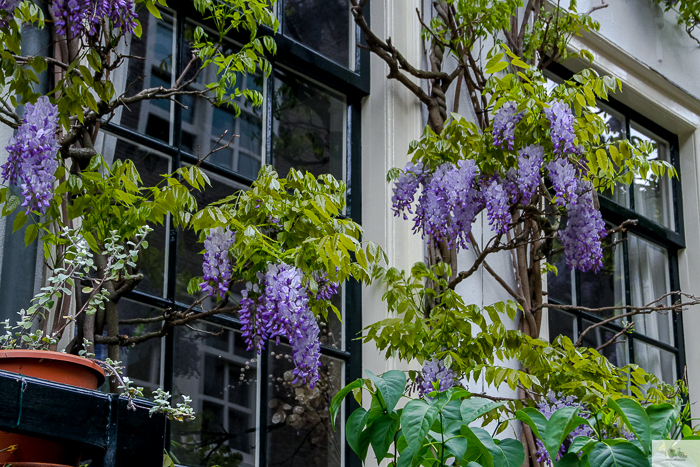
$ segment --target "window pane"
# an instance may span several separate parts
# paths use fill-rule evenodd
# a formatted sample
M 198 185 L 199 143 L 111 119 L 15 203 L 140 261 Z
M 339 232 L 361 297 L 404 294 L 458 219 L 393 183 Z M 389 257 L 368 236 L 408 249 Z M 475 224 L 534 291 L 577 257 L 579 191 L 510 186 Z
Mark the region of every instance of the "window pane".
M 338 349 L 344 349 L 344 341 L 343 324 L 332 310 L 328 310 L 328 320 L 319 319 L 320 337 L 320 341 L 322 345 Z M 344 297 L 345 287 L 342 285 L 336 295 L 331 298 L 332 303 L 340 312 L 344 318 Z
M 202 267 L 204 246 L 199 241 L 199 236 L 190 229 L 179 231 L 178 235 L 177 276 L 176 299 L 186 303 L 190 303 L 205 295 L 202 293 L 193 296 L 187 293 L 187 286 L 190 280 L 194 277 L 203 275 Z M 248 188 L 232 181 L 211 173 L 207 173 L 211 181 L 212 185 L 205 188 L 203 192 L 195 191 L 193 193 L 200 209 L 213 202 L 224 198 L 239 190 L 244 190 Z M 209 299 L 201 305 L 207 309 L 212 308 L 215 302 L 213 299 Z
M 250 467 L 255 466 L 257 376 L 256 363 L 252 353 L 241 351 L 242 338 L 239 332 L 200 322 L 196 327 L 200 332 L 182 327 L 176 330 L 174 369 L 174 393 L 178 396 L 184 394 L 192 397 L 192 405 L 198 417 L 193 421 L 172 423 L 173 451 L 180 463 L 193 466 Z
M 650 172 L 646 181 L 635 177 L 634 184 L 634 210 L 648 218 L 671 229 L 675 229 L 673 200 L 672 193 L 672 183 L 668 176 L 658 177 Z M 631 127 L 631 139 L 634 144 L 640 141 L 648 141 L 654 146 L 654 150 L 649 156 L 649 160 L 661 160 L 670 162 L 670 152 L 668 143 L 632 122 Z
M 342 65 L 351 67 L 354 60 L 354 29 L 348 2 L 344 0 L 284 0 L 284 34 Z
M 96 150 L 101 153 L 108 164 L 112 164 L 114 160 L 131 160 L 138 171 L 144 186 L 154 186 L 162 180 L 161 175 L 170 173 L 170 158 L 141 146 L 105 133 L 101 133 L 95 146 Z M 160 297 L 165 297 L 166 265 L 166 259 L 168 255 L 168 232 L 167 222 L 161 225 L 151 224 L 152 231 L 147 238 L 149 247 L 139 253 L 138 270 L 144 276 L 135 289 L 150 294 Z
M 346 106 L 343 98 L 336 97 L 314 85 L 291 74 L 280 72 L 276 72 L 275 77 L 273 108 L 272 162 L 281 176 L 286 176 L 290 168 L 307 170 L 315 175 L 330 173 L 336 178 L 343 179 L 344 170 Z
M 161 339 L 155 338 L 131 347 L 120 347 L 120 360 L 126 365 L 126 374 L 133 382 L 134 386 L 144 387 L 144 395 L 151 398 L 151 391 L 161 386 Z M 129 320 L 141 318 L 153 318 L 162 316 L 163 310 L 140 303 L 125 299 L 121 299 L 118 304 L 119 320 Z M 121 334 L 125 334 L 131 337 L 135 337 L 160 330 L 161 326 L 160 321 L 155 323 L 120 325 L 119 330 Z M 98 346 L 103 348 L 106 354 L 106 346 Z
M 653 244 L 633 235 L 629 235 L 629 250 L 631 305 L 636 306 L 643 306 L 651 303 L 670 291 L 668 254 L 666 249 Z M 634 330 L 655 339 L 674 345 L 672 315 L 668 313 L 653 313 L 651 314 L 634 316 Z M 669 305 L 671 301 L 668 298 L 659 303 Z
M 249 101 L 242 96 L 235 100 L 242 112 L 236 118 L 234 109 L 226 106 L 214 107 L 204 98 L 190 96 L 182 102 L 188 107 L 182 110 L 182 127 L 181 148 L 195 156 L 205 157 L 213 150 L 226 144 L 233 135 L 237 135 L 226 149 L 222 149 L 206 157 L 209 163 L 234 171 L 252 179 L 256 178 L 262 162 L 263 121 L 261 107 L 253 108 Z M 263 76 L 237 74 L 236 87 L 263 92 Z M 204 90 L 206 84 L 213 82 L 217 79 L 215 66 L 210 66 L 202 71 L 196 82 L 189 87 L 193 90 Z M 185 57 L 192 53 L 189 46 L 195 27 L 192 23 L 187 23 L 185 28 L 186 44 Z
M 112 81 L 117 95 L 132 96 L 149 87 L 170 87 L 173 80 L 172 68 L 173 64 L 174 26 L 173 18 L 162 11 L 162 21 L 156 18 L 144 9 L 138 16 L 142 26 L 142 34 L 140 38 L 133 35 L 120 52 L 138 57 L 128 59 L 128 66 L 115 71 Z M 170 142 L 171 102 L 167 100 L 145 100 L 121 107 L 117 112 L 112 122 L 166 142 Z
M 575 295 L 573 291 L 575 283 L 573 274 L 566 262 L 566 257 L 562 249 L 551 256 L 548 261 L 557 268 L 557 273 L 549 272 L 547 276 L 547 289 L 549 300 L 556 301 L 565 304 L 573 304 L 572 300 Z M 564 247 L 555 238 L 553 246 L 553 249 L 557 250 Z
M 622 245 L 614 245 L 619 239 L 619 235 L 607 235 L 603 241 L 603 268 L 597 272 L 579 272 L 580 290 L 581 295 L 578 301 L 579 305 L 588 308 L 596 308 L 623 305 L 625 297 L 623 260 L 623 250 Z M 602 317 L 610 317 L 615 313 L 611 310 L 598 313 Z
M 596 349 L 614 365 L 621 367 L 629 363 L 629 347 L 626 335 L 615 337 L 618 332 L 601 327 L 596 327 L 587 332 L 583 337 L 582 344 L 583 346 Z M 583 320 L 583 331 L 593 325 L 592 322 Z
M 558 309 L 551 308 L 548 310 L 549 338 L 550 342 L 554 341 L 555 338 L 561 335 L 568 337 L 572 342 L 576 341 L 575 335 L 577 334 L 576 326 L 576 318 L 574 315 Z
M 292 373 L 294 367 L 291 356 L 291 348 L 285 344 L 276 345 L 271 342 L 269 356 L 268 395 L 268 421 L 269 427 L 267 456 L 269 465 L 279 466 L 338 467 L 342 465 L 342 454 L 343 434 L 341 429 L 333 430 L 330 424 L 329 403 L 343 384 L 344 361 L 326 356 L 322 356 L 321 379 L 313 389 L 300 383 L 294 383 L 295 377 Z
M 609 143 L 627 138 L 626 125 L 626 120 L 623 115 L 600 104 L 597 108 L 593 109 L 606 123 L 608 128 L 601 136 L 601 144 Z M 614 191 L 606 191 L 601 195 L 612 200 L 625 207 L 629 207 L 629 189 L 625 184 L 617 183 Z
M 649 345 L 637 339 L 634 342 L 634 353 L 635 363 L 650 373 L 654 374 L 660 379 L 668 383 L 673 383 L 677 380 L 676 363 L 675 355 L 671 353 Z

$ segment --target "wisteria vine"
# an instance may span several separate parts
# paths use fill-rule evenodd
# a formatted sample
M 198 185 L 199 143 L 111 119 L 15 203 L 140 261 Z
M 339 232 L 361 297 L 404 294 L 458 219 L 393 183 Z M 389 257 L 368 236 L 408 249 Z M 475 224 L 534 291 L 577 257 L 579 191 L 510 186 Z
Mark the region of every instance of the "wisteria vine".
M 85 33 L 91 36 L 95 36 L 106 19 L 113 29 L 122 29 L 124 33 L 131 33 L 137 28 L 135 8 L 135 2 L 131 0 L 54 0 L 52 4 L 52 12 L 55 18 L 55 25 L 57 33 L 65 37 L 69 31 L 75 38 Z

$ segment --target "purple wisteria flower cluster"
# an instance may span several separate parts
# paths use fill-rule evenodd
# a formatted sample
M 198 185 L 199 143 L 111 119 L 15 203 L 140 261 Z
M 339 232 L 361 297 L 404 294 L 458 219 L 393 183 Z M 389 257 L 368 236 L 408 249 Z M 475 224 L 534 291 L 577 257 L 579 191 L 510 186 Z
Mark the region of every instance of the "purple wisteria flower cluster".
M 499 233 L 505 234 L 508 230 L 509 226 L 512 222 L 512 215 L 510 211 L 511 200 L 507 189 L 500 177 L 495 176 L 485 183 L 485 188 L 483 189 L 487 213 L 487 217 L 493 230 Z
M 560 238 L 565 250 L 568 266 L 582 271 L 599 270 L 602 266 L 603 249 L 601 239 L 605 237 L 607 233 L 600 211 L 594 207 L 593 188 L 590 182 L 583 180 L 578 180 L 575 202 L 570 202 L 567 206 L 567 224 Z
M 230 231 L 229 228 L 217 227 L 211 229 L 204 243 L 205 249 L 203 267 L 203 282 L 199 286 L 210 296 L 218 293 L 221 298 L 224 298 L 229 286 L 232 276 L 232 266 L 230 261 L 229 250 L 235 241 L 235 232 Z
M 49 206 L 53 196 L 54 175 L 59 165 L 57 158 L 59 143 L 57 138 L 58 124 L 58 111 L 56 106 L 50 103 L 47 97 L 43 96 L 38 99 L 36 104 L 26 104 L 25 109 L 24 122 L 18 129 L 16 135 L 11 138 L 6 149 L 9 154 L 8 160 L 2 167 L 2 174 L 3 182 L 8 182 L 21 187 L 27 214 L 33 210 L 43 214 Z
M 408 219 L 406 212 L 413 213 L 411 205 L 414 199 L 416 193 L 420 185 L 423 181 L 422 177 L 423 173 L 423 163 L 414 164 L 410 161 L 405 167 L 404 171 L 396 182 L 393 189 L 392 204 L 392 208 L 396 216 L 402 213 L 404 220 Z
M 423 396 L 428 397 L 428 394 L 436 390 L 433 383 L 439 383 L 439 391 L 446 391 L 457 384 L 457 373 L 453 370 L 445 366 L 444 360 L 437 359 L 433 358 L 424 362 L 421 373 L 418 376 L 416 382 Z
M 91 36 L 95 36 L 104 20 L 108 20 L 112 28 L 119 29 L 126 33 L 132 33 L 137 26 L 134 0 L 53 0 L 52 11 L 56 19 L 55 27 L 59 35 L 66 36 L 69 31 L 75 38 L 85 33 Z
M 575 135 L 573 126 L 574 120 L 574 116 L 569 105 L 561 101 L 555 101 L 550 107 L 544 110 L 545 115 L 549 119 L 551 126 L 550 130 L 551 138 L 554 148 L 554 154 L 559 155 L 563 155 L 572 153 L 578 150 L 574 146 Z
M 309 306 L 309 291 L 303 283 L 304 274 L 299 268 L 285 264 L 269 264 L 265 273 L 257 272 L 257 283 L 249 282 L 242 294 L 240 317 L 242 324 L 243 337 L 248 345 L 248 350 L 255 349 L 259 354 L 265 347 L 265 343 L 268 339 L 284 337 L 288 339 L 292 349 L 292 356 L 295 366 L 293 373 L 296 377 L 295 382 L 300 380 L 313 387 L 320 378 L 319 370 L 321 363 L 319 335 L 320 331 L 316 318 Z M 338 289 L 338 283 L 322 279 L 316 297 L 317 301 L 329 299 Z
M 587 413 L 585 404 L 578 403 L 575 397 L 550 394 L 548 398 L 541 401 L 537 405 L 538 409 L 548 420 L 554 412 L 565 407 L 581 407 L 580 417 L 586 419 L 590 418 L 590 413 Z M 567 437 L 567 442 L 560 447 L 556 460 L 559 460 L 566 452 L 568 444 L 578 436 L 584 436 L 591 437 L 596 433 L 587 425 L 580 425 L 573 430 Z M 536 442 L 538 458 L 538 462 L 542 463 L 546 466 L 552 467 L 553 463 L 542 441 L 537 438 Z
M 515 135 L 515 127 L 523 117 L 523 113 L 517 113 L 517 103 L 510 101 L 503 104 L 496 113 L 494 117 L 493 128 L 493 144 L 498 147 L 502 147 L 503 143 L 507 143 L 508 149 L 513 151 Z
M 6 13 L 0 20 L 0 27 L 6 27 L 14 18 L 14 12 L 17 6 L 21 3 L 20 0 L 0 0 L 0 10 L 4 10 Z

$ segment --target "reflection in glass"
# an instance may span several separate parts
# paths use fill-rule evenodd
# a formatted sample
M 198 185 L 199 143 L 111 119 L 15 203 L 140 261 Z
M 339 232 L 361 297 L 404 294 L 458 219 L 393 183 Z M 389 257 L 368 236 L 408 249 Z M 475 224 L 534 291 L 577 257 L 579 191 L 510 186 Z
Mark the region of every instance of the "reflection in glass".
M 322 345 L 338 349 L 344 349 L 344 343 L 343 324 L 341 321 L 333 311 L 329 309 L 328 314 L 328 319 L 324 320 L 321 316 L 319 319 L 320 336 L 319 338 Z M 345 287 L 341 286 L 339 289 L 337 294 L 331 298 L 331 302 L 340 312 L 343 317 L 344 303 L 344 298 Z
M 234 99 L 242 112 L 236 117 L 234 109 L 228 106 L 215 107 L 203 98 L 190 96 L 182 102 L 187 108 L 182 110 L 182 127 L 181 148 L 195 156 L 206 157 L 213 149 L 223 146 L 235 135 L 229 146 L 208 156 L 207 162 L 231 170 L 251 179 L 256 179 L 262 162 L 262 137 L 263 123 L 261 107 L 253 108 L 250 102 L 243 96 Z M 241 90 L 247 89 L 263 92 L 263 77 L 258 75 L 249 76 L 237 73 L 236 86 Z M 216 68 L 213 64 L 200 72 L 197 81 L 189 87 L 193 90 L 204 90 L 206 83 L 217 81 Z M 190 56 L 191 52 L 190 44 L 195 27 L 189 22 L 185 26 L 186 47 L 185 56 Z
M 611 109 L 599 104 L 599 106 L 591 109 L 595 113 L 604 120 L 607 126 L 607 130 L 601 135 L 601 144 L 605 144 L 625 139 L 627 138 L 626 125 L 626 120 L 623 115 Z M 622 206 L 629 207 L 629 188 L 625 185 L 621 183 L 616 183 L 614 191 L 607 190 L 601 195 L 614 201 Z
M 651 303 L 670 291 L 669 267 L 667 250 L 633 235 L 629 235 L 629 253 L 631 302 L 632 306 L 643 306 Z M 669 312 L 638 315 L 634 316 L 635 330 L 652 338 L 669 344 L 674 345 L 673 326 L 673 318 Z M 670 305 L 670 297 L 658 303 L 665 305 Z
M 202 292 L 192 295 L 187 293 L 187 286 L 192 277 L 199 277 L 203 275 L 202 265 L 204 244 L 199 241 L 199 236 L 191 229 L 179 230 L 178 236 L 177 273 L 176 300 L 186 303 L 190 303 L 204 296 Z M 239 190 L 245 190 L 247 187 L 211 173 L 207 173 L 211 182 L 211 186 L 207 186 L 203 192 L 196 191 L 192 193 L 198 204 L 198 210 L 213 202 L 220 200 Z M 201 304 L 204 309 L 209 309 L 214 306 L 216 297 L 212 297 Z
M 190 395 L 198 418 L 192 421 L 172 424 L 173 451 L 180 463 L 192 466 L 251 467 L 255 465 L 256 423 L 257 363 L 252 352 L 247 352 L 240 333 L 210 324 L 199 323 L 195 330 L 184 328 L 176 329 L 174 380 L 174 391 L 177 397 L 182 394 Z
M 583 346 L 595 349 L 604 356 L 614 365 L 621 367 L 629 363 L 629 347 L 626 335 L 615 337 L 618 332 L 601 327 L 597 327 L 590 330 L 583 336 L 582 343 Z M 593 325 L 592 322 L 583 320 L 583 331 Z
M 603 243 L 603 267 L 597 272 L 581 272 L 579 278 L 581 295 L 578 301 L 579 305 L 589 308 L 595 308 L 624 305 L 625 295 L 623 257 L 623 246 L 614 244 L 619 240 L 619 234 L 605 236 Z M 606 311 L 598 314 L 602 317 L 609 317 L 614 315 L 613 311 Z
M 354 43 L 352 21 L 348 2 L 344 0 L 284 0 L 284 34 L 340 64 L 344 66 L 350 66 L 354 58 Z
M 675 227 L 671 180 L 668 176 L 658 177 L 650 171 L 647 175 L 647 181 L 640 178 L 634 178 L 634 207 L 635 211 L 652 220 L 673 230 Z M 668 143 L 655 136 L 651 133 L 632 122 L 631 127 L 631 141 L 635 144 L 641 141 L 649 141 L 655 148 L 648 156 L 648 160 L 660 160 L 670 162 L 670 152 Z
M 290 467 L 294 466 L 315 467 L 340 467 L 342 463 L 342 452 L 343 434 L 341 429 L 333 430 L 330 423 L 329 408 L 332 398 L 343 385 L 343 361 L 326 356 L 322 356 L 321 379 L 313 389 L 301 383 L 294 383 L 295 377 L 292 373 L 294 366 L 291 356 L 291 348 L 285 344 L 275 345 L 271 343 L 269 351 L 268 399 L 268 465 Z
M 286 176 L 290 168 L 306 170 L 315 175 L 329 173 L 338 179 L 343 179 L 345 146 L 345 138 L 346 106 L 344 100 L 331 94 L 308 82 L 288 73 L 276 72 L 275 77 L 273 104 L 272 162 L 281 176 Z
M 142 27 L 142 37 L 132 36 L 121 53 L 137 57 L 128 59 L 128 65 L 123 72 L 116 71 L 112 80 L 117 95 L 132 96 L 146 88 L 159 86 L 170 87 L 174 79 L 173 75 L 174 19 L 163 11 L 160 21 L 144 9 L 138 16 Z M 165 142 L 170 142 L 171 101 L 166 100 L 145 100 L 124 106 L 119 109 L 112 122 L 150 136 Z
M 560 335 L 568 337 L 572 342 L 576 342 L 576 336 L 577 332 L 576 327 L 576 317 L 573 315 L 564 311 L 554 308 L 549 308 L 548 312 L 549 334 L 549 339 L 551 343 L 554 339 Z
M 575 277 L 571 269 L 566 262 L 566 257 L 561 244 L 556 238 L 552 247 L 556 252 L 547 261 L 557 268 L 557 272 L 549 271 L 547 277 L 547 287 L 548 297 L 550 301 L 554 301 L 565 304 L 572 304 L 574 295 Z
M 653 374 L 663 381 L 670 384 L 675 383 L 677 379 L 676 362 L 675 355 L 671 353 L 649 345 L 635 338 L 634 343 L 634 351 L 635 363 L 648 372 Z
M 162 179 L 161 175 L 169 173 L 170 169 L 170 158 L 154 151 L 102 132 L 97 140 L 95 147 L 98 152 L 102 154 L 108 164 L 116 160 L 131 160 L 138 171 L 144 186 L 156 186 Z M 147 239 L 149 247 L 139 253 L 138 272 L 144 276 L 135 289 L 147 293 L 160 297 L 164 297 L 166 286 L 166 261 L 169 246 L 167 232 L 167 221 L 162 224 L 149 224 L 153 231 L 149 233 Z
M 161 339 L 155 338 L 131 347 L 120 347 L 120 359 L 126 367 L 126 375 L 133 381 L 134 385 L 144 387 L 144 395 L 150 398 L 152 391 L 161 386 Z M 131 320 L 141 318 L 156 318 L 163 315 L 163 310 L 140 303 L 125 299 L 121 299 L 118 304 L 119 320 Z M 140 324 L 120 325 L 119 332 L 128 336 L 135 337 L 160 330 L 161 322 L 152 323 Z

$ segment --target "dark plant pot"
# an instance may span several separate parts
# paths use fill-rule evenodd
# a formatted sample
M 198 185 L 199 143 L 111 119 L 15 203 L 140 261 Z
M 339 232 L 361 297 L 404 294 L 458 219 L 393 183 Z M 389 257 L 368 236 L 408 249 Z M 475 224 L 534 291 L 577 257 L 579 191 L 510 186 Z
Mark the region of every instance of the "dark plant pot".
M 104 371 L 92 361 L 73 355 L 57 352 L 29 350 L 0 350 L 0 369 L 14 373 L 87 389 L 97 389 L 105 380 Z M 10 463 L 15 467 L 51 466 L 60 465 L 76 466 L 80 459 L 80 448 L 77 444 L 61 442 L 55 440 L 9 432 L 0 431 L 0 450 L 7 449 L 0 453 L 0 463 Z

